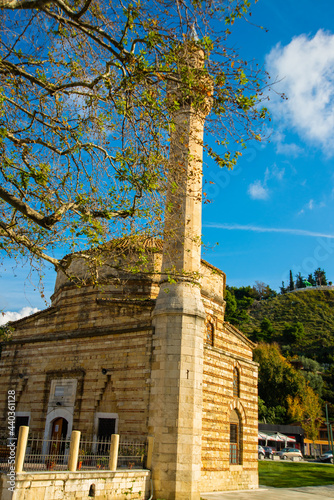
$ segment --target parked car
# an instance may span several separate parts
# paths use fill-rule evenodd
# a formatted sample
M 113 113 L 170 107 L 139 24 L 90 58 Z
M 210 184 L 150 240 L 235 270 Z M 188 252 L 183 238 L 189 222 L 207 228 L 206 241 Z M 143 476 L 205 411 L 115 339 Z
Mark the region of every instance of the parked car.
M 277 451 L 272 448 L 268 446 L 264 446 L 263 448 L 265 452 L 265 457 L 272 459 L 273 459 L 274 452 L 275 454 L 276 452 Z
M 333 451 L 329 451 L 331 450 L 328 451 L 324 453 L 319 457 L 321 462 L 328 462 L 333 464 L 334 463 L 333 456 Z
M 303 458 L 303 456 L 300 450 L 296 448 L 291 448 L 287 447 L 275 453 L 277 456 L 281 456 L 279 457 L 284 460 L 291 459 L 295 457 L 300 459 L 301 461 Z
M 258 458 L 259 460 L 263 460 L 265 456 L 265 451 L 263 447 L 259 445 L 258 446 Z

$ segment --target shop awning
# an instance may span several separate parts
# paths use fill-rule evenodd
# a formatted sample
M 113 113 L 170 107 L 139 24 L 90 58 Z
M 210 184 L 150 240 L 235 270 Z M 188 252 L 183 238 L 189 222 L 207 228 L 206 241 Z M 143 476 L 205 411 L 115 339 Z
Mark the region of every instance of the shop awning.
M 258 432 L 258 439 L 267 441 L 284 442 L 290 442 L 295 443 L 296 439 L 295 438 L 291 436 L 287 436 L 279 432 L 269 432 L 265 433 L 261 432 Z

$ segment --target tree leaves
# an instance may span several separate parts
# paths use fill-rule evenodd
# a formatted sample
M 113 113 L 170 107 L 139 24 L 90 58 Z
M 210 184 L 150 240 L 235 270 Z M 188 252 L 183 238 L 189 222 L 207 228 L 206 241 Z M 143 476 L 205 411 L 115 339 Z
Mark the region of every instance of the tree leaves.
M 255 125 L 267 115 L 257 107 L 261 97 L 261 82 L 265 83 L 265 75 L 240 60 L 235 52 L 227 48 L 226 31 L 218 31 L 220 20 L 229 18 L 229 25 L 246 14 L 249 3 L 243 0 L 219 1 L 215 10 L 203 3 L 188 1 L 172 4 L 167 1 L 130 2 L 86 0 L 28 0 L 1 0 L 0 7 L 2 16 L 0 50 L 0 184 L 2 188 L 0 237 L 8 254 L 46 260 L 59 268 L 61 261 L 53 255 L 58 247 L 79 251 L 84 246 L 101 245 L 116 234 L 161 233 L 161 209 L 166 189 L 166 172 L 168 168 L 169 136 L 174 127 L 174 113 L 183 106 L 190 106 L 193 113 L 199 114 L 209 98 L 212 110 L 206 130 L 213 137 L 202 145 L 218 167 L 233 168 L 240 153 L 239 146 L 249 139 L 260 138 Z M 204 49 L 204 62 L 195 66 L 187 62 L 192 50 Z M 199 34 L 199 41 L 190 39 L 190 18 Z M 172 87 L 178 89 L 171 102 L 169 91 Z M 236 142 L 231 149 L 227 148 L 228 138 Z
M 271 408 L 276 409 L 280 408 L 279 412 L 282 419 L 280 423 L 284 422 L 284 409 L 293 422 L 298 422 L 302 423 L 308 437 L 315 440 L 316 430 L 320 426 L 322 412 L 320 399 L 311 388 L 301 373 L 293 368 L 291 364 L 283 357 L 277 344 L 270 344 L 260 343 L 254 352 L 254 358 L 259 364 L 259 396 L 262 400 L 266 408 L 261 410 L 264 415 Z

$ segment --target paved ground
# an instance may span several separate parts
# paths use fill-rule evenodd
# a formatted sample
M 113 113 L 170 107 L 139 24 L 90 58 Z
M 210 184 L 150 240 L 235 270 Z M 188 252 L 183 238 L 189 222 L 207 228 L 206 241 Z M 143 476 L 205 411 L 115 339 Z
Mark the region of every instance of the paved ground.
M 334 499 L 334 485 L 328 486 L 312 487 L 290 488 L 281 488 L 261 487 L 257 490 L 249 490 L 225 492 L 205 493 L 201 494 L 201 499 L 206 500 L 307 500 Z M 333 474 L 333 483 L 334 481 L 334 472 Z

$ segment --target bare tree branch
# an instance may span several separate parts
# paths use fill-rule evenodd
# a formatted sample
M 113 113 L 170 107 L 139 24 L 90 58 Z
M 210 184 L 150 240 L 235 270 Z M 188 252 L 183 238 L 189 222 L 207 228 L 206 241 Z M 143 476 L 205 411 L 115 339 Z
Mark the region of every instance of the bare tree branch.
M 42 8 L 46 5 L 53 2 L 53 0 L 0 0 L 0 8 L 5 9 L 17 10 L 22 9 L 29 9 L 27 10 L 38 8 Z
M 21 235 L 14 231 L 11 227 L 0 220 L 0 235 L 6 237 L 29 250 L 31 253 L 40 259 L 42 259 L 54 265 L 57 270 L 59 264 L 59 260 L 52 257 L 46 254 L 36 245 L 28 239 L 25 235 Z
M 8 192 L 0 186 L 0 196 L 4 201 L 8 203 L 14 208 L 42 227 L 48 229 L 48 226 L 44 223 L 45 217 L 43 216 L 35 210 L 31 208 L 28 204 L 19 199 Z

